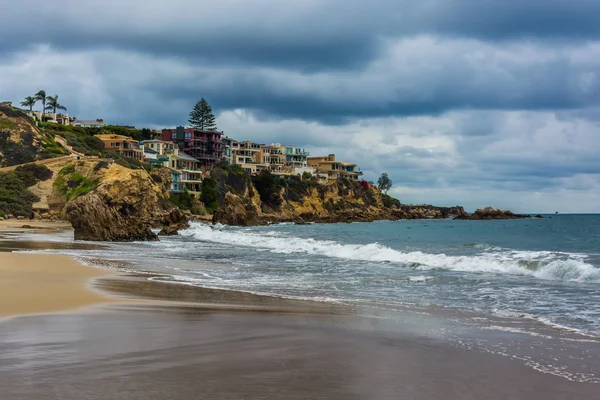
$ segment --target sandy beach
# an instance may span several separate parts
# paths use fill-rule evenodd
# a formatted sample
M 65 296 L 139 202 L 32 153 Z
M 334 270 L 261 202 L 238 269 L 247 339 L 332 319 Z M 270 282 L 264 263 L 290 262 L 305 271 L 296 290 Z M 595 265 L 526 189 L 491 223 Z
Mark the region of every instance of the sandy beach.
M 19 253 L 6 253 L 0 253 L 0 317 L 61 311 L 75 309 L 100 303 L 112 301 L 109 297 L 91 288 L 89 283 L 93 278 L 114 275 L 112 272 L 82 265 L 69 256 Z
M 50 221 L 38 219 L 31 220 L 27 219 L 17 220 L 19 219 L 12 219 L 8 220 L 0 220 L 0 232 L 14 232 L 37 231 L 43 231 L 50 232 L 71 229 L 70 223 L 66 221 Z

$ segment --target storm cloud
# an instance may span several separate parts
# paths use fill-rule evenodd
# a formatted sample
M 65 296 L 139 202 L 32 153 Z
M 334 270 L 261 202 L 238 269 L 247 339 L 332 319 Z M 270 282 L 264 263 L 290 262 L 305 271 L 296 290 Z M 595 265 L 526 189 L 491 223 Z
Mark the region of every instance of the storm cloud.
M 111 123 L 162 128 L 186 123 L 188 111 L 201 96 L 207 98 L 218 114 L 219 125 L 229 136 L 261 142 L 288 142 L 305 146 L 314 154 L 332 153 L 360 164 L 368 180 L 386 170 L 395 182 L 393 192 L 406 202 L 463 203 L 469 208 L 491 204 L 523 211 L 598 211 L 600 166 L 597 160 L 600 123 L 600 2 L 588 0 L 530 0 L 521 2 L 469 0 L 377 1 L 345 0 L 300 1 L 246 0 L 200 1 L 56 0 L 52 3 L 25 0 L 3 4 L 0 28 L 0 98 L 16 102 L 42 88 L 52 94 L 58 93 L 72 115 L 87 119 L 101 117 Z

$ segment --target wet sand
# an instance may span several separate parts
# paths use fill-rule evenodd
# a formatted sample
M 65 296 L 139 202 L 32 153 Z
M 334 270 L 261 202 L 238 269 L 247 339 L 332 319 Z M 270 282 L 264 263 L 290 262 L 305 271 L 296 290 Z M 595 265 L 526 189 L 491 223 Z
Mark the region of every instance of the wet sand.
M 385 321 L 367 320 L 351 315 L 317 315 L 203 311 L 199 308 L 168 308 L 137 305 L 128 309 L 115 309 L 97 313 L 26 317 L 10 320 L 0 325 L 0 389 L 2 399 L 36 400 L 165 399 L 189 400 L 194 399 L 447 399 L 545 399 L 591 399 L 598 395 L 598 385 L 577 383 L 540 373 L 503 357 L 452 348 L 442 341 L 418 335 L 407 334 Z
M 27 219 L 20 220 L 16 219 L 12 219 L 8 220 L 0 220 L 0 233 L 8 231 L 13 232 L 43 231 L 50 232 L 55 232 L 63 230 L 71 229 L 71 224 L 66 221 L 49 221 L 38 219 L 31 220 Z
M 90 288 L 89 283 L 91 279 L 114 274 L 112 272 L 84 266 L 77 262 L 71 257 L 60 255 L 50 255 L 0 252 L 0 317 L 60 311 L 74 309 L 112 300 L 109 297 Z

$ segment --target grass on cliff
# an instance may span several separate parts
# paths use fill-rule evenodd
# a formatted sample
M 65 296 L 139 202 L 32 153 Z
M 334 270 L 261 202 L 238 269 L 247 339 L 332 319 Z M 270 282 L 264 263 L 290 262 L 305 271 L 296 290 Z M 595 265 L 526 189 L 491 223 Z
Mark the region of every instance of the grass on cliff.
M 54 183 L 54 187 L 58 193 L 64 196 L 68 201 L 73 200 L 78 197 L 86 195 L 97 187 L 99 183 L 99 179 L 90 179 L 76 172 L 74 165 L 70 164 L 61 169 Z
M 34 194 L 27 188 L 40 181 L 46 180 L 52 177 L 52 172 L 46 166 L 40 165 L 27 166 L 19 167 L 14 171 L 4 173 L 0 173 L 0 215 L 29 216 L 33 211 L 32 207 L 35 202 L 39 201 L 39 197 Z

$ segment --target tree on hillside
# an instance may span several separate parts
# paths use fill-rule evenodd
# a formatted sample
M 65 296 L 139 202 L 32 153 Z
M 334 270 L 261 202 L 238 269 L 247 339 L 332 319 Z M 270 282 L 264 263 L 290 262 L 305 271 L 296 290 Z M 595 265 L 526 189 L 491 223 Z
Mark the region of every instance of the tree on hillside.
M 389 177 L 387 173 L 382 173 L 378 180 L 378 186 L 379 190 L 383 192 L 386 196 L 388 191 L 392 186 L 392 181 Z
M 58 103 L 58 95 L 54 95 L 56 96 L 49 96 L 47 97 L 47 101 L 48 105 L 44 108 L 47 110 L 51 110 L 55 114 L 57 110 L 62 110 L 66 112 L 67 108 Z
M 217 130 L 216 120 L 211 107 L 203 97 L 199 102 L 197 102 L 190 114 L 189 124 L 193 128 L 201 130 Z
M 44 120 L 44 115 L 46 107 L 46 103 L 47 99 L 46 93 L 44 90 L 40 90 L 35 96 L 35 99 L 41 101 L 42 101 L 42 123 Z
M 33 111 L 33 107 L 37 101 L 37 99 L 33 96 L 28 96 L 19 104 L 24 107 L 29 107 L 29 111 L 31 112 Z

